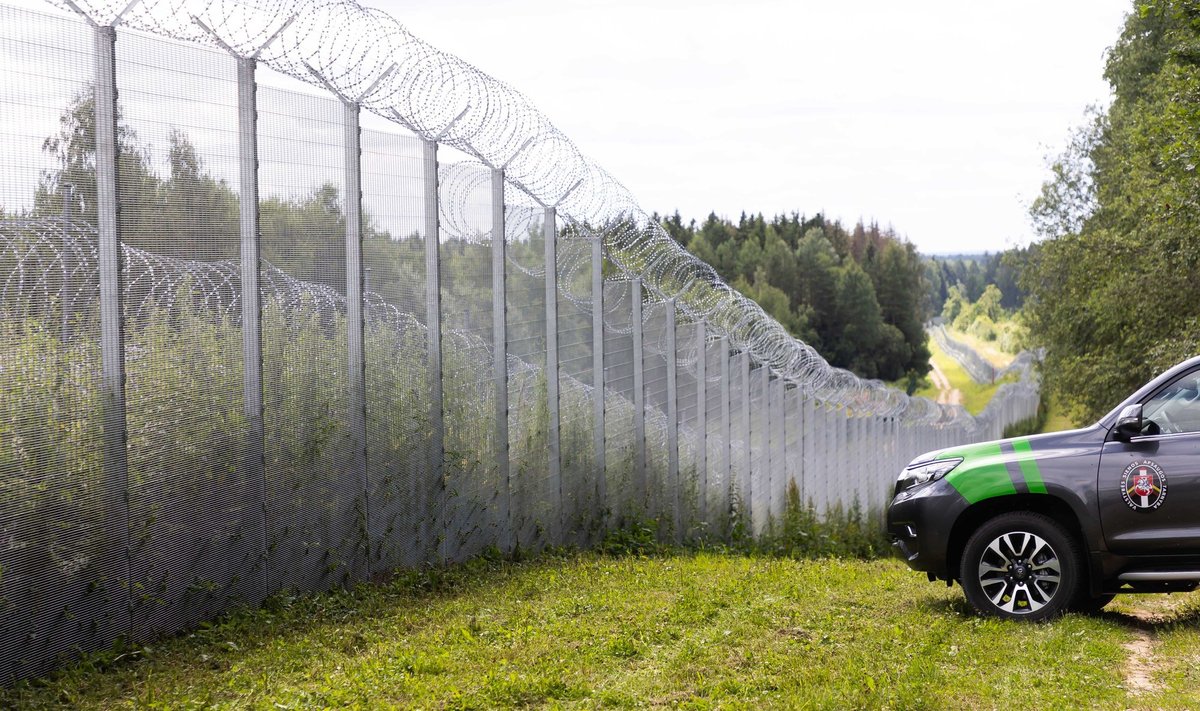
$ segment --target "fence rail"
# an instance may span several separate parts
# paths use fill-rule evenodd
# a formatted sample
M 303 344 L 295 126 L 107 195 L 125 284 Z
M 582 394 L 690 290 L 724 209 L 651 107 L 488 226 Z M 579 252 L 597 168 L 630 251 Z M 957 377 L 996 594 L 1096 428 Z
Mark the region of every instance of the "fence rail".
M 265 14 L 254 3 L 142 2 L 120 7 L 68 2 L 74 17 L 0 8 L 0 112 L 0 389 L 0 682 L 43 672 L 65 655 L 184 629 L 235 604 L 255 604 L 281 589 L 320 590 L 364 580 L 392 568 L 461 560 L 486 549 L 587 543 L 628 521 L 657 521 L 664 538 L 725 537 L 736 525 L 761 535 L 781 516 L 790 488 L 821 512 L 856 504 L 872 512 L 884 505 L 897 469 L 922 450 L 999 436 L 1005 425 L 1029 417 L 1038 405 L 1035 381 L 1006 384 L 981 417 L 914 398 L 831 367 L 664 236 L 625 192 L 510 88 L 413 38 L 389 17 L 348 3 L 281 3 Z M 320 85 L 327 97 L 287 92 L 256 81 L 259 62 Z M 362 109 L 392 118 L 408 132 L 364 129 Z M 438 145 L 466 150 L 480 162 L 441 162 Z

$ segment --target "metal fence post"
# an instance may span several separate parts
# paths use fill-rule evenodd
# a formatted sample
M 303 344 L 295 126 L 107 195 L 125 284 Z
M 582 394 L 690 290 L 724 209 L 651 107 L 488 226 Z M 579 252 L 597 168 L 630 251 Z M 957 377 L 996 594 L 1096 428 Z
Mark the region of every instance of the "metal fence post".
M 564 508 L 560 445 L 560 414 L 557 301 L 558 294 L 557 281 L 557 237 L 556 208 L 545 208 L 543 229 L 544 237 L 546 331 L 546 359 L 545 372 L 547 387 L 549 474 L 553 487 L 555 519 L 552 526 L 551 540 L 556 544 L 560 543 L 565 532 L 566 512 Z
M 511 495 L 508 411 L 509 407 L 508 397 L 506 267 L 505 185 L 503 169 L 493 169 L 491 174 L 492 230 L 493 345 L 493 370 L 495 381 L 495 452 L 498 480 L 497 517 L 501 523 L 500 547 L 503 552 L 511 552 L 514 546 L 513 529 L 511 517 Z
M 428 479 L 420 489 L 419 510 L 422 516 L 422 547 L 429 554 L 434 553 L 433 517 L 443 515 L 440 504 L 435 512 L 434 492 L 439 500 L 445 488 L 443 467 L 444 455 L 444 415 L 440 308 L 441 302 L 440 273 L 440 233 L 439 206 L 438 145 L 435 141 L 423 140 L 423 190 L 426 284 L 427 359 L 429 383 L 429 408 Z
M 597 516 L 602 516 L 607 509 L 606 455 L 605 448 L 605 425 L 604 314 L 603 239 L 601 233 L 596 235 L 592 245 L 592 297 L 593 381 L 594 453 L 596 485 L 595 491 Z M 602 522 L 606 528 L 607 522 Z
M 803 429 L 805 422 L 805 418 L 803 410 L 805 399 L 802 387 L 797 383 L 793 383 L 791 403 L 791 429 L 795 450 L 789 450 L 790 463 L 789 470 L 789 479 L 795 485 L 797 493 L 797 501 L 802 509 L 806 507 L 804 483 L 802 478 L 806 450 Z
M 776 515 L 775 504 L 777 482 L 776 471 L 779 461 L 777 434 L 778 416 L 776 405 L 776 386 L 779 381 L 775 378 L 771 377 L 768 369 L 763 368 L 767 375 L 764 379 L 764 403 L 766 415 L 766 424 L 764 444 L 766 448 L 765 495 L 766 516 L 763 521 L 763 531 Z
M 788 400 L 788 395 L 791 389 L 789 384 L 780 380 L 780 442 L 781 464 L 779 472 L 779 485 L 776 494 L 780 499 L 781 504 L 779 510 L 781 515 L 786 514 L 789 499 L 788 495 L 792 481 L 790 473 L 791 457 L 793 456 L 788 447 L 788 434 L 792 418 L 789 417 Z
M 721 507 L 720 513 L 721 521 L 725 522 L 729 513 L 729 493 L 732 479 L 731 442 L 731 386 L 730 379 L 731 375 L 729 345 L 729 340 L 727 336 L 722 336 L 719 341 L 720 357 L 720 403 L 721 411 L 720 434 L 721 460 L 719 466 L 721 474 L 721 489 L 722 493 L 719 503 Z
M 707 471 L 708 467 L 707 454 L 708 439 L 707 428 L 707 351 L 706 347 L 707 335 L 707 323 L 701 320 L 696 326 L 696 348 L 697 354 L 696 367 L 697 391 L 696 395 L 697 405 L 696 425 L 698 444 L 696 458 L 696 468 L 699 518 L 701 523 L 708 523 L 708 478 Z
M 635 500 L 641 505 L 643 514 L 648 514 L 647 458 L 646 443 L 645 405 L 642 283 L 640 279 L 634 279 L 631 284 L 631 301 L 632 311 L 631 320 L 633 348 L 633 375 L 635 474 L 634 478 Z
M 269 592 L 267 519 L 267 489 L 265 467 L 265 439 L 260 278 L 260 257 L 256 80 L 256 60 L 252 58 L 237 58 L 239 135 L 241 310 L 242 314 L 244 411 L 248 425 L 247 460 L 247 476 L 260 503 L 262 529 L 260 559 L 263 596 Z
M 364 341 L 365 337 L 363 248 L 361 177 L 361 138 L 359 120 L 360 104 L 344 101 L 345 199 L 346 300 L 347 306 L 347 354 L 349 374 L 348 413 L 353 475 L 360 481 L 363 500 L 361 528 L 365 550 L 365 577 L 369 580 L 371 573 L 371 554 L 369 537 L 367 533 L 369 516 L 369 486 L 367 467 L 366 372 Z
M 867 492 L 866 512 L 871 512 L 875 507 L 877 496 L 878 482 L 880 477 L 878 464 L 880 447 L 881 442 L 878 437 L 878 419 L 876 415 L 872 414 L 865 419 L 864 426 L 864 436 L 867 449 Z
M 834 502 L 832 498 L 829 476 L 831 468 L 833 444 L 836 426 L 833 417 L 833 407 L 826 402 L 818 402 L 816 408 L 818 415 L 816 424 L 819 431 L 818 438 L 818 464 L 814 474 L 818 480 L 826 517 L 832 509 Z
M 103 467 L 108 507 L 106 524 L 112 548 L 122 557 L 121 583 L 126 608 L 125 627 L 132 635 L 131 558 L 128 488 L 127 431 L 124 350 L 124 327 L 122 311 L 122 253 L 118 217 L 118 156 L 117 152 L 115 27 L 96 25 L 94 35 L 95 77 L 96 175 L 98 230 L 98 254 L 101 331 L 101 382 L 103 397 Z
M 839 433 L 840 461 L 844 463 L 844 467 L 839 470 L 839 477 L 844 484 L 840 487 L 844 508 L 848 510 L 853 501 L 858 497 L 860 479 L 861 463 L 859 459 L 859 452 L 855 449 L 854 434 L 856 423 L 856 418 L 850 416 L 849 408 L 844 407 L 841 411 L 842 417 L 839 418 Z M 846 492 L 852 492 L 848 498 Z
M 847 411 L 844 407 L 834 409 L 835 425 L 835 444 L 831 454 L 831 462 L 844 462 L 851 454 L 848 450 L 847 444 L 848 422 Z M 839 488 L 839 501 L 844 512 L 849 510 L 849 502 L 844 498 L 845 488 Z
M 846 459 L 854 463 L 853 467 L 854 487 L 855 494 L 851 504 L 857 503 L 861 505 L 865 491 L 865 475 L 866 471 L 865 464 L 866 454 L 863 444 L 863 419 L 856 411 L 847 421 L 847 448 Z
M 761 420 L 763 428 L 763 434 L 760 441 L 765 450 L 762 456 L 765 471 L 757 472 L 758 478 L 757 484 L 754 488 L 766 510 L 754 512 L 757 521 L 753 529 L 756 535 L 765 530 L 766 521 L 772 512 L 771 508 L 773 459 L 774 453 L 771 446 L 773 423 L 771 388 L 772 380 L 770 370 L 765 364 L 759 370 L 761 381 L 762 402 L 763 414 Z
M 673 298 L 666 303 L 666 326 L 667 402 L 667 436 L 668 458 L 667 487 L 671 494 L 672 516 L 674 527 L 674 535 L 677 542 L 682 541 L 682 494 L 680 490 L 678 421 L 677 382 L 677 359 L 676 304 Z
M 875 450 L 875 484 L 875 501 L 880 507 L 887 503 L 885 499 L 888 474 L 888 468 L 884 459 L 887 453 L 888 445 L 888 417 L 876 417 L 872 421 L 872 429 L 875 433 L 875 446 L 871 448 Z
M 846 462 L 852 455 L 848 448 L 849 437 L 849 420 L 845 405 L 834 409 L 835 419 L 835 444 L 832 454 L 835 461 Z M 847 486 L 839 489 L 840 502 L 844 511 L 848 510 L 850 502 L 846 496 Z
M 750 379 L 751 367 L 749 351 L 741 351 L 738 356 L 739 360 L 737 369 L 743 386 L 741 403 L 742 467 L 739 473 L 740 517 L 746 528 L 746 533 L 753 534 L 753 510 L 752 499 L 753 491 L 751 431 L 751 384 Z
M 803 498 L 802 503 L 807 507 L 810 503 L 817 513 L 821 513 L 820 503 L 813 498 L 814 487 L 812 479 L 816 471 L 816 438 L 814 433 L 815 415 L 815 403 L 812 395 L 802 395 L 800 407 L 800 437 L 802 444 L 802 455 L 800 463 L 799 484 Z

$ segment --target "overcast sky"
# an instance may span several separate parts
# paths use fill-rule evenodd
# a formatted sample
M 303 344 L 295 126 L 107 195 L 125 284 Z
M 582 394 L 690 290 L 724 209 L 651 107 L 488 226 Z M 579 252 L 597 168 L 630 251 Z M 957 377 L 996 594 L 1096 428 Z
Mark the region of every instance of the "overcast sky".
M 1058 152 L 1088 105 L 1110 100 L 1102 75 L 1106 49 L 1116 40 L 1131 0 L 1011 0 L 1001 3 L 929 0 L 687 2 L 532 0 L 468 0 L 464 1 L 364 0 L 392 14 L 414 34 L 520 89 L 587 154 L 625 183 L 645 209 L 702 220 L 711 210 L 736 220 L 740 212 L 824 212 L 849 224 L 861 218 L 891 225 L 926 253 L 997 250 L 1032 239 L 1025 210 L 1046 175 L 1045 155 Z

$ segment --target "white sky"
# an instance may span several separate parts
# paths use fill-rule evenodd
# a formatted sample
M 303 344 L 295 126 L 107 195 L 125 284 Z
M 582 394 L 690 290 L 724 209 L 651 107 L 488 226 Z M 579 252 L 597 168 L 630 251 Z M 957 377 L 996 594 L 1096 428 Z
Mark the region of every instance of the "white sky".
M 390 13 L 415 35 L 519 89 L 588 155 L 624 183 L 645 209 L 701 221 L 711 210 L 736 221 L 740 213 L 822 212 L 849 225 L 861 218 L 892 226 L 925 253 L 995 251 L 1032 239 L 1026 210 L 1047 175 L 1045 156 L 1057 153 L 1089 104 L 1109 101 L 1102 75 L 1105 51 L 1117 38 L 1131 0 L 1018 0 L 986 4 L 952 0 L 839 2 L 750 0 L 737 3 L 599 0 L 360 0 Z M 0 0 L 8 4 L 55 12 L 41 0 Z
M 1058 152 L 1089 103 L 1108 103 L 1108 89 L 1102 78 L 1105 51 L 1116 39 L 1132 0 L 1014 0 L 989 4 L 958 0 L 826 2 L 752 0 L 734 3 L 615 0 L 459 0 L 435 3 L 412 0 L 362 0 L 391 13 L 415 35 L 462 58 L 522 91 L 588 155 L 625 183 L 645 209 L 702 220 L 711 210 L 736 220 L 740 212 L 823 212 L 850 224 L 860 218 L 891 225 L 926 253 L 997 250 L 1032 239 L 1026 209 L 1046 176 L 1045 155 Z

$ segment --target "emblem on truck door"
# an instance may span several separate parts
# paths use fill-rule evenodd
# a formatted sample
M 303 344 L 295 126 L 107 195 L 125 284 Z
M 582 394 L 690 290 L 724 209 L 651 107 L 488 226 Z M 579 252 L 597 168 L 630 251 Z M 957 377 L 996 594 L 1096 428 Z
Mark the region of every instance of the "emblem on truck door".
M 1153 510 L 1159 508 L 1165 499 L 1167 491 L 1166 477 L 1160 466 L 1152 460 L 1134 461 L 1124 470 L 1121 483 L 1124 502 L 1135 510 Z

